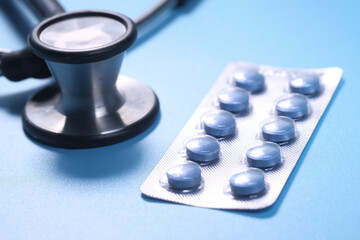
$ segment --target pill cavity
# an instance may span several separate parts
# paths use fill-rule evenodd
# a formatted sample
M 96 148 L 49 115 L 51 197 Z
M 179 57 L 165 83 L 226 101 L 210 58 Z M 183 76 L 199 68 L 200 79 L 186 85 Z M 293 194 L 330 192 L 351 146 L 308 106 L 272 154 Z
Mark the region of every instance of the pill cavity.
M 281 152 L 280 147 L 277 143 L 266 142 L 252 147 L 248 149 L 246 153 L 246 157 L 248 162 L 248 165 L 252 167 L 263 168 L 268 168 L 273 167 L 277 165 L 281 162 Z
M 292 140 L 295 136 L 295 128 L 294 121 L 291 119 L 287 117 L 272 117 L 274 118 L 267 119 L 261 128 L 263 138 L 267 141 L 278 142 L 284 142 Z
M 202 117 L 202 120 L 204 127 L 205 132 L 210 135 L 216 137 L 225 137 L 231 135 L 235 133 L 236 126 L 236 122 L 234 116 L 230 113 L 226 111 L 222 110 L 213 110 L 215 111 L 210 111 L 205 113 Z
M 235 87 L 233 88 L 226 88 L 219 91 L 218 95 L 218 99 L 220 106 L 221 109 L 226 110 L 232 112 L 239 112 L 244 111 L 248 108 L 249 102 L 249 96 L 248 92 L 240 88 Z
M 210 136 L 205 135 L 203 136 L 197 136 L 192 138 L 186 142 L 186 153 L 190 160 L 192 160 L 198 162 L 204 163 L 213 161 L 219 158 L 220 147 L 218 142 L 215 138 Z
M 265 80 L 264 76 L 257 71 L 255 70 L 247 69 L 249 70 L 240 70 L 236 71 L 233 75 L 233 79 L 235 83 L 235 85 L 248 91 L 252 92 L 261 91 L 264 87 L 265 84 Z
M 248 169 L 243 170 L 231 176 L 230 180 L 229 180 L 232 193 L 237 196 L 246 196 L 258 194 L 265 190 L 265 179 L 263 171 L 259 169 L 252 168 L 248 168 Z
M 168 181 L 169 184 L 171 188 L 182 190 L 195 188 L 201 184 L 201 170 L 200 168 L 197 164 L 189 162 L 190 163 L 187 163 L 176 165 L 170 168 L 166 173 Z
M 284 116 L 295 119 L 304 117 L 307 114 L 308 110 L 308 101 L 306 96 L 299 94 L 292 94 L 287 96 L 280 99 L 276 104 L 276 110 L 278 115 Z
M 320 86 L 319 80 L 318 76 L 314 75 L 305 75 L 303 76 L 291 79 L 289 83 L 290 87 L 290 90 L 295 93 L 308 94 L 313 94 L 317 92 L 319 90 Z

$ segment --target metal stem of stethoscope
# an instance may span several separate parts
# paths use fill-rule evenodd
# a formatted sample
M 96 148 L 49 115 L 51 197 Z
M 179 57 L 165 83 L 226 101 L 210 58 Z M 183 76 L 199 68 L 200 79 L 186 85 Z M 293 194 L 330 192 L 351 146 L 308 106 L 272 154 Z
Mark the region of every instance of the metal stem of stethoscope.
M 154 120 L 159 109 L 158 99 L 151 89 L 140 82 L 130 78 L 118 75 L 125 51 L 136 40 L 136 25 L 126 16 L 112 12 L 102 11 L 83 11 L 59 14 L 63 10 L 56 1 L 34 0 L 26 1 L 36 10 L 39 18 L 47 18 L 32 30 L 29 39 L 29 44 L 33 52 L 45 61 L 55 79 L 57 84 L 46 88 L 39 92 L 27 102 L 23 115 L 23 126 L 26 133 L 32 138 L 45 144 L 59 147 L 74 148 L 95 147 L 110 144 L 124 140 L 137 134 L 147 128 Z M 144 30 L 147 23 L 176 5 L 178 1 L 161 1 L 163 2 L 139 19 L 139 27 Z M 48 18 L 50 14 L 58 14 Z M 49 5 L 42 5 L 45 1 Z

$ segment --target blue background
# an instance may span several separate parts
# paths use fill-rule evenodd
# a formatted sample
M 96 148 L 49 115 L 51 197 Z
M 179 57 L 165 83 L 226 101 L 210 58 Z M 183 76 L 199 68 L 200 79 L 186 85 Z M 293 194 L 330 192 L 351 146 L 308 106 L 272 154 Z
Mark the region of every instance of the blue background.
M 359 125 L 360 81 L 360 1 L 316 1 L 312 0 L 292 1 L 279 0 L 269 1 L 238 1 L 204 0 L 195 4 L 194 8 L 179 11 L 164 24 L 147 40 L 138 42 L 128 54 L 124 62 L 121 73 L 141 81 L 152 87 L 160 99 L 161 113 L 155 125 L 140 135 L 125 142 L 101 148 L 82 150 L 70 150 L 48 147 L 32 141 L 23 134 L 20 115 L 26 100 L 49 81 L 30 80 L 19 83 L 13 83 L 1 78 L 0 99 L 0 239 L 239 239 L 357 239 L 360 233 L 360 143 Z M 139 187 L 170 145 L 214 82 L 228 63 L 235 60 L 284 67 L 314 68 L 338 66 L 344 69 L 343 79 L 330 104 L 275 205 L 263 211 L 253 212 L 212 210 L 161 202 L 141 196 Z M 29 15 L 25 24 L 15 5 L 2 0 L 0 14 L 0 47 L 15 50 L 25 46 L 25 35 L 36 21 Z M 107 1 L 89 0 L 85 1 L 60 0 L 66 10 L 97 9 L 114 10 L 134 18 L 154 3 L 154 0 L 122 1 L 117 0 Z

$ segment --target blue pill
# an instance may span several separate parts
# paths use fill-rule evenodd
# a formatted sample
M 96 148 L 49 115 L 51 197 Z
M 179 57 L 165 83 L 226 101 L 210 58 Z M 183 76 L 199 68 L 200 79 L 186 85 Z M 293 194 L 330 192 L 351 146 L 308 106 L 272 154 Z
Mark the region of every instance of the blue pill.
M 247 150 L 246 155 L 249 166 L 253 167 L 262 168 L 266 168 L 273 167 L 277 165 L 281 162 L 281 153 L 280 146 L 274 143 L 267 142 L 260 145 L 256 146 L 255 146 Z
M 236 122 L 234 116 L 230 113 L 226 111 L 220 110 L 214 110 L 216 111 L 211 111 L 204 114 L 202 118 L 202 121 L 204 125 L 204 129 L 207 134 L 210 135 L 217 137 L 225 137 L 231 135 L 235 133 L 236 126 Z
M 248 168 L 231 176 L 230 180 L 230 188 L 234 195 L 241 196 L 247 196 L 251 195 L 258 194 L 265 190 L 265 179 L 264 174 L 262 170 L 252 168 Z
M 218 99 L 220 106 L 220 108 L 231 112 L 239 112 L 243 111 L 247 109 L 249 104 L 249 96 L 248 92 L 240 88 L 227 88 L 219 91 L 218 95 Z
M 289 141 L 295 137 L 295 130 L 294 121 L 291 119 L 287 117 L 275 117 L 270 119 L 265 123 L 263 124 L 261 129 L 262 131 L 263 138 L 267 141 L 278 142 L 282 142 Z
M 188 163 L 180 164 L 172 167 L 168 170 L 166 174 L 167 176 L 168 182 L 171 188 L 177 189 L 181 190 L 194 188 L 200 185 L 201 183 L 201 170 L 199 166 L 199 165 L 190 162 Z
M 308 101 L 306 96 L 298 94 L 293 94 L 280 99 L 276 104 L 276 110 L 278 115 L 287 116 L 287 117 L 295 119 L 300 118 L 306 115 L 308 111 Z
M 317 92 L 318 91 L 320 87 L 319 78 L 315 75 L 303 75 L 305 76 L 295 78 L 290 80 L 290 89 L 292 92 L 304 94 L 313 94 Z
M 214 137 L 208 136 L 204 135 L 206 136 L 201 136 L 195 137 L 186 142 L 186 153 L 189 158 L 194 161 L 201 162 L 209 162 L 215 160 L 219 158 L 220 147 L 218 142 Z
M 249 91 L 254 92 L 262 90 L 264 88 L 265 80 L 264 76 L 257 71 L 253 70 L 242 70 L 235 72 L 233 75 L 233 79 L 235 82 L 236 86 L 240 87 Z

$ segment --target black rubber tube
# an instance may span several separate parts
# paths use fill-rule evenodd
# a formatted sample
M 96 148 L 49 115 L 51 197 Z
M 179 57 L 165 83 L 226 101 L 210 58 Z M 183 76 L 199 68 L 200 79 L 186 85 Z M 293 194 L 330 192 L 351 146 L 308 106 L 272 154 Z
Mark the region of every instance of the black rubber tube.
M 25 49 L 8 53 L 0 53 L 0 73 L 10 80 L 13 81 L 20 81 L 29 78 L 46 78 L 51 76 L 48 68 L 44 61 L 31 52 L 30 48 L 26 47 Z M 39 20 L 43 20 L 66 11 L 56 0 L 23 0 L 24 2 Z M 140 17 L 135 23 L 137 27 L 141 27 L 147 23 L 152 21 L 158 14 L 175 0 L 161 0 L 152 8 Z M 189 0 L 177 0 L 176 7 L 181 7 Z
M 46 78 L 52 76 L 44 60 L 36 56 L 29 47 L 29 46 L 21 50 L 1 54 L 1 71 L 3 75 L 7 78 L 12 81 L 20 81 L 29 78 Z M 42 20 L 61 13 L 65 12 L 64 8 L 55 0 L 23 0 L 38 19 Z
M 189 0 L 160 0 L 151 8 L 139 17 L 134 21 L 137 26 L 137 27 L 141 29 L 142 27 L 150 22 L 152 22 L 155 18 L 169 7 L 173 6 L 177 8 L 181 7 L 186 4 Z
M 1 58 L 1 67 L 3 75 L 7 78 L 12 81 L 20 81 L 29 78 L 46 78 L 52 76 L 44 60 L 36 56 L 29 47 L 27 47 L 19 51 L 13 51 L 9 53 L 4 54 Z

